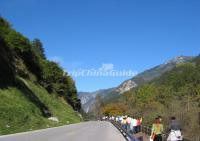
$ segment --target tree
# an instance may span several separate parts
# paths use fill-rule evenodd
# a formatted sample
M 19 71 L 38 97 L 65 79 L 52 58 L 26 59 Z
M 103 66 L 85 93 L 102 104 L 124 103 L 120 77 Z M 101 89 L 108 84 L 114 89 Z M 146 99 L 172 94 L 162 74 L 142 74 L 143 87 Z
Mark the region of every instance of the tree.
M 38 39 L 34 39 L 31 44 L 32 46 L 33 51 L 37 54 L 44 59 L 46 59 L 45 53 L 42 42 Z
M 48 91 L 50 93 L 55 93 L 59 95 L 57 96 L 64 97 L 67 102 L 76 110 L 79 111 L 81 108 L 81 103 L 77 96 L 77 92 L 76 88 L 75 83 L 71 77 L 66 74 L 60 66 L 56 63 L 52 61 L 43 61 L 43 73 L 41 83 Z
M 7 34 L 5 36 L 5 40 L 10 48 L 17 50 L 19 50 L 21 52 L 28 50 L 30 50 L 30 43 L 28 39 L 23 36 L 23 35 L 18 32 L 17 32 L 14 30 L 8 30 Z
M 57 85 L 62 79 L 64 71 L 63 73 L 63 71 L 56 63 L 52 61 L 48 61 L 44 60 L 45 61 L 42 61 L 43 66 L 42 69 L 42 77 L 41 82 L 43 86 L 47 89 L 49 93 L 56 92 L 60 91 L 59 90 L 59 85 Z

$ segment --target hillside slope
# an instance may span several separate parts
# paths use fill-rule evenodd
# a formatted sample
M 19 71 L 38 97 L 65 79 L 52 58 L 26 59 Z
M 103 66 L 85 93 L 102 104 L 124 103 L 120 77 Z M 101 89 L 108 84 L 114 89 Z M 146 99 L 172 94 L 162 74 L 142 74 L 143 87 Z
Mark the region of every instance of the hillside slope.
M 0 135 L 25 131 L 38 129 L 51 127 L 68 124 L 80 122 L 82 120 L 81 119 L 78 115 L 78 113 L 74 111 L 70 105 L 66 103 L 64 99 L 56 97 L 55 95 L 50 95 L 44 88 L 37 84 L 35 84 L 28 80 L 23 80 L 29 85 L 29 88 L 25 87 L 22 87 L 10 86 L 4 89 L 0 89 Z M 33 94 L 38 97 L 38 98 L 48 109 L 51 112 L 52 116 L 57 117 L 59 121 L 58 123 L 53 121 L 48 120 L 48 118 L 44 117 L 43 114 L 38 106 L 31 101 L 32 100 L 27 97 L 28 93 L 26 90 L 30 88 L 31 93 Z
M 59 65 L 46 59 L 44 49 L 41 42 L 37 39 L 31 41 L 25 37 L 20 33 L 14 30 L 6 20 L 0 17 L 0 85 L 0 135 L 44 128 L 80 122 L 82 120 L 78 112 L 81 108 L 80 104 L 80 100 L 78 99 L 75 84 L 71 77 L 66 74 Z M 48 120 L 53 117 L 54 120 Z M 59 121 L 55 121 L 56 118 Z
M 125 93 L 126 92 L 139 86 L 149 82 L 156 78 L 160 77 L 163 74 L 171 70 L 180 64 L 191 61 L 193 58 L 194 57 L 184 56 L 180 56 L 172 59 L 167 62 L 152 68 L 141 73 L 132 78 L 121 83 L 118 87 L 102 90 L 90 93 L 84 93 L 80 95 L 79 96 L 79 97 L 81 100 L 83 107 L 83 109 L 87 112 L 88 112 L 92 109 L 93 109 L 95 101 L 95 97 L 98 95 L 102 97 L 102 100 L 106 103 L 108 103 L 119 98 L 121 94 Z

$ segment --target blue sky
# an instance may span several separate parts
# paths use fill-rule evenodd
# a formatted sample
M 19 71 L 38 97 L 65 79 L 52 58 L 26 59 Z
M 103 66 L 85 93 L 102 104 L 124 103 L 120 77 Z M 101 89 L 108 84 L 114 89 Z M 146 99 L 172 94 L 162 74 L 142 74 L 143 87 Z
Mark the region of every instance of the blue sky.
M 79 69 L 98 69 L 104 64 L 113 64 L 116 70 L 130 70 L 141 72 L 154 66 L 162 63 L 176 56 L 185 55 L 198 55 L 200 52 L 200 0 L 0 0 L 0 14 L 12 23 L 13 27 L 18 31 L 22 33 L 30 39 L 39 38 L 43 42 L 47 57 L 53 60 L 58 60 L 63 68 L 69 71 Z M 79 91 L 89 91 L 116 86 L 130 77 L 76 77 L 75 80 Z

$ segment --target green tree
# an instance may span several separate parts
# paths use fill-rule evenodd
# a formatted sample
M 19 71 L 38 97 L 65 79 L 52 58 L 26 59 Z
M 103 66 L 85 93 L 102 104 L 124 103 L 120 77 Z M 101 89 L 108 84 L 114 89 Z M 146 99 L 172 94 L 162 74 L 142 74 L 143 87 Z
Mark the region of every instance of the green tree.
M 31 43 L 33 51 L 37 54 L 44 59 L 46 59 L 45 53 L 42 42 L 38 39 L 34 39 Z

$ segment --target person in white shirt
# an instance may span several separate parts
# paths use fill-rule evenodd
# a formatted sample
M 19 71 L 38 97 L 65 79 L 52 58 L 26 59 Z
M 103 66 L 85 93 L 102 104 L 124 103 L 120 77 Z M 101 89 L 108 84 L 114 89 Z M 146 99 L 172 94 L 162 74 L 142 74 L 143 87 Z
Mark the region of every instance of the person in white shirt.
M 176 117 L 171 117 L 171 122 L 169 128 L 170 126 L 170 131 L 169 135 L 167 139 L 167 141 L 182 141 L 183 139 L 181 132 L 181 127 L 180 123 L 176 120 Z
M 136 134 L 134 133 L 136 133 L 137 121 L 135 118 L 132 118 L 131 121 L 130 126 L 132 133 Z

